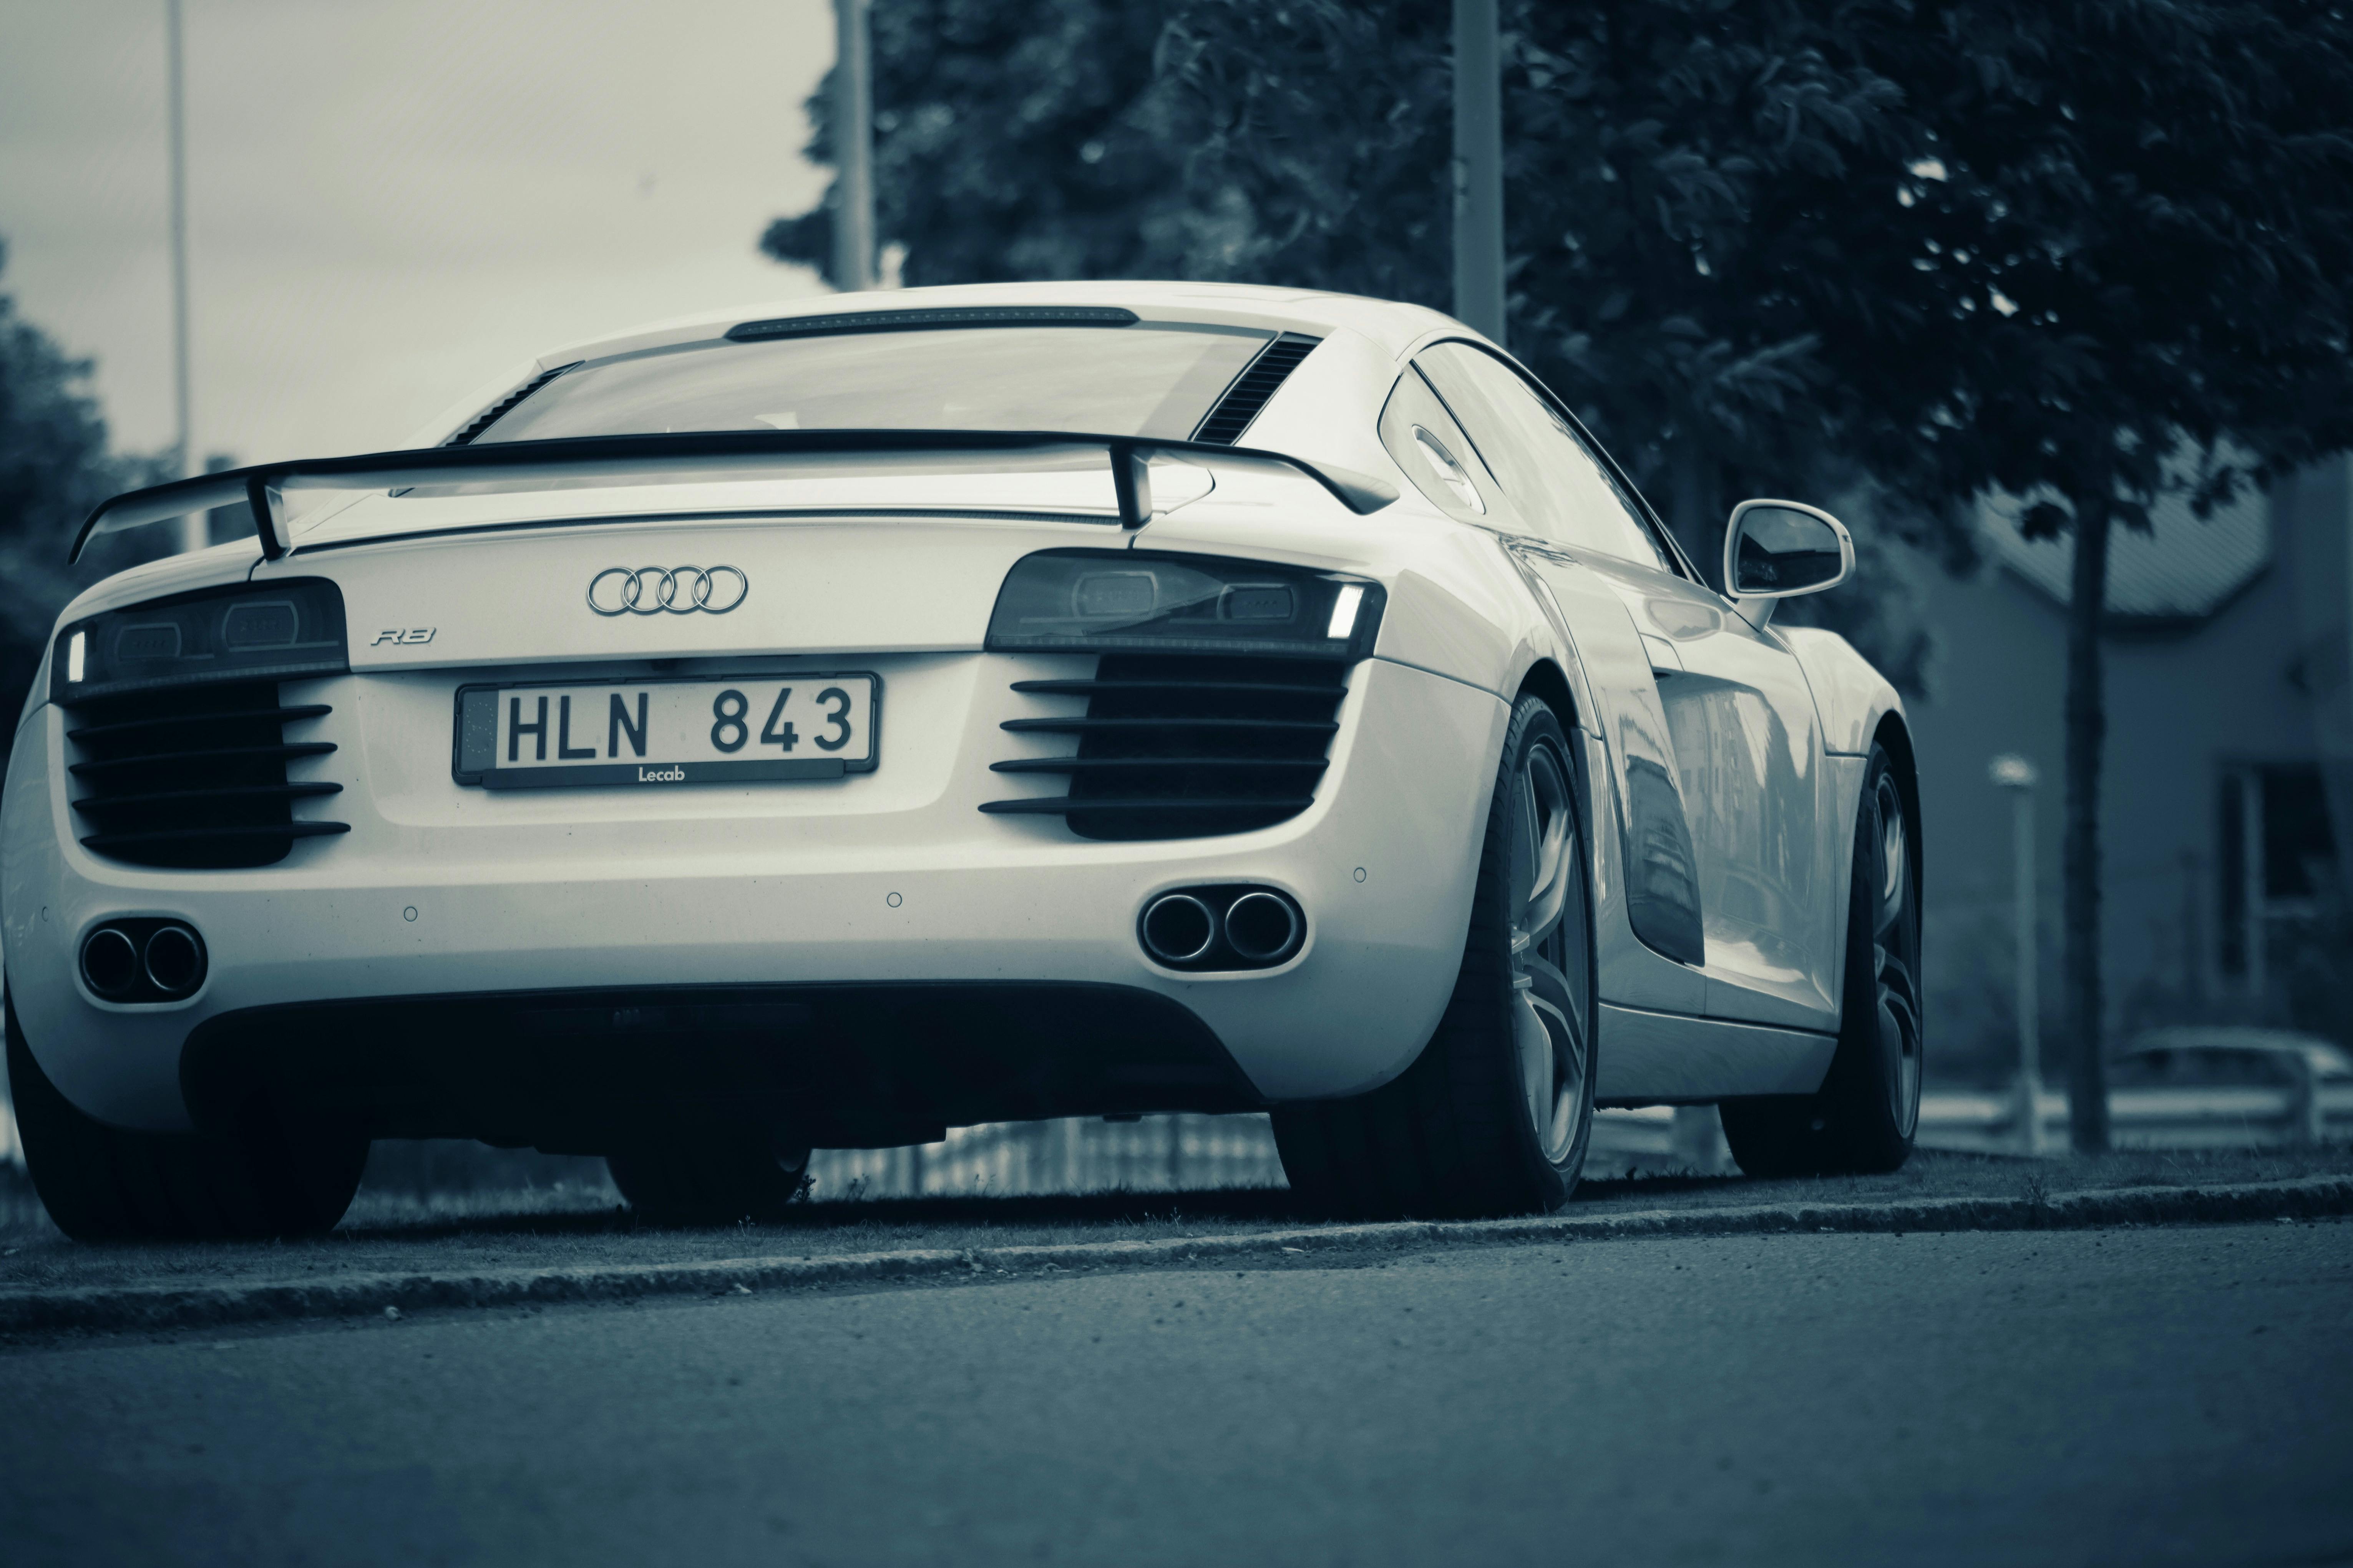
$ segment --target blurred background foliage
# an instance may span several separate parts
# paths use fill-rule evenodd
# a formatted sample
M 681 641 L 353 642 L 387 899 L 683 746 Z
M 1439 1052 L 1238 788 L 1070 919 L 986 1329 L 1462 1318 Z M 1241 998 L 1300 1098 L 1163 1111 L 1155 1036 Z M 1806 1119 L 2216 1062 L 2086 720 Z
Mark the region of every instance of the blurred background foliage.
M 104 576 L 164 552 L 170 542 L 160 529 L 139 530 L 100 540 L 79 566 L 66 565 L 67 549 L 86 516 L 100 501 L 121 490 L 168 478 L 170 456 L 121 455 L 111 451 L 106 426 L 90 389 L 90 361 L 74 358 L 39 329 L 20 317 L 12 296 L 0 287 L 0 695 L 11 732 L 56 616 L 76 592 Z M 0 285 L 5 283 L 5 245 L 0 240 Z

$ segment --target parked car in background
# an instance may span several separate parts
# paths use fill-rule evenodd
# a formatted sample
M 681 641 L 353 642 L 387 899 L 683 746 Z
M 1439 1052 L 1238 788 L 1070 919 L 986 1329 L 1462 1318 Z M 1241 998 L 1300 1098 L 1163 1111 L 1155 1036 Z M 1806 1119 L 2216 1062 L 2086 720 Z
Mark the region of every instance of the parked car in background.
M 2246 1026 L 2196 1026 L 2160 1028 L 2137 1036 L 2109 1066 L 2113 1133 L 2118 1146 L 2242 1146 L 2250 1142 L 2317 1142 L 2331 1137 L 2353 1137 L 2353 1058 L 2331 1042 L 2292 1032 Z

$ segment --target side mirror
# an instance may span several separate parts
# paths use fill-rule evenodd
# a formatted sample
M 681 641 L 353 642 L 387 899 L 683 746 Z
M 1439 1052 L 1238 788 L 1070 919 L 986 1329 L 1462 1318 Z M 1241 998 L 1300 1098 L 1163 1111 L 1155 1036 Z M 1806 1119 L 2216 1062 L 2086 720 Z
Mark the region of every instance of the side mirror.
M 1777 599 L 1822 591 L 1837 585 L 1852 574 L 1856 556 L 1848 530 L 1828 512 L 1799 503 L 1775 500 L 1749 500 L 1733 510 L 1726 531 L 1724 579 L 1728 595 L 1736 599 Z

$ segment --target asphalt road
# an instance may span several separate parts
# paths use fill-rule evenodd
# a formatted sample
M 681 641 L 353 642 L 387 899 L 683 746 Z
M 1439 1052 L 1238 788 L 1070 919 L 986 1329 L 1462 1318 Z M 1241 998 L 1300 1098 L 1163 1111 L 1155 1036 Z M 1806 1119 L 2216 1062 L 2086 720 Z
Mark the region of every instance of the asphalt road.
M 1275 1267 L 1010 1279 L 881 1289 L 426 1317 L 219 1334 L 57 1342 L 0 1349 L 0 1557 L 11 1564 L 153 1563 L 2353 1563 L 2353 1224 L 2088 1233 L 1775 1237 L 1464 1248 Z

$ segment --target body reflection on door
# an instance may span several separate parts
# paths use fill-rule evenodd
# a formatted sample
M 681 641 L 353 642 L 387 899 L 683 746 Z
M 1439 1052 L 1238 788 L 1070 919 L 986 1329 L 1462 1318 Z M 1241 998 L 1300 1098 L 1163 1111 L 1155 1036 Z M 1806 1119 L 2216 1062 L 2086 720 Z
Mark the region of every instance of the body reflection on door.
M 1672 742 L 1699 881 L 1709 969 L 1738 985 L 1802 1007 L 1830 1007 L 1831 954 L 1816 951 L 1820 913 L 1818 721 L 1810 688 L 1794 657 L 1768 632 L 1759 632 L 1703 585 L 1638 568 L 1595 563 L 1626 598 L 1642 631 L 1672 642 L 1682 669 L 1659 671 L 1655 681 Z M 1711 1011 L 1748 1012 L 1736 994 L 1711 993 Z

